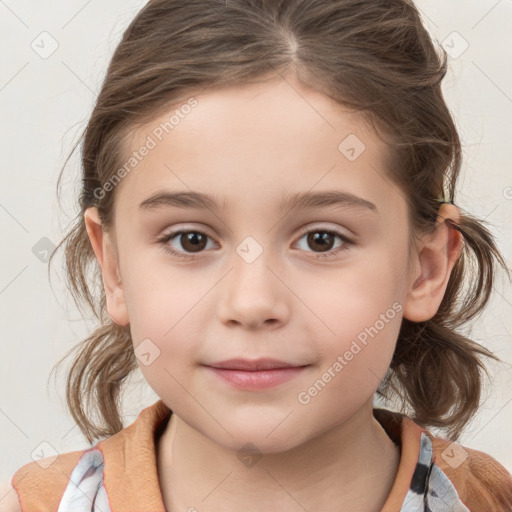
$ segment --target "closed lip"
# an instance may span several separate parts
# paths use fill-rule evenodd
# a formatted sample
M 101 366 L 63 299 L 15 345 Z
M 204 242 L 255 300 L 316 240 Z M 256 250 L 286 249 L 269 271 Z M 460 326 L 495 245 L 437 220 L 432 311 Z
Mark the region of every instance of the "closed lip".
M 237 358 L 239 359 L 231 359 L 208 364 L 206 366 L 215 368 L 235 370 L 250 371 L 257 371 L 270 370 L 274 369 L 307 366 L 307 364 L 304 365 L 296 364 L 269 358 L 263 358 L 250 360 Z

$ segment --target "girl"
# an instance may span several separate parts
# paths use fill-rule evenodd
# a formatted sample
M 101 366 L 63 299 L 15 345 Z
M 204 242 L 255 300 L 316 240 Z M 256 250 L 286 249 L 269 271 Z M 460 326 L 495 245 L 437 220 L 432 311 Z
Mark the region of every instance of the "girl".
M 67 380 L 67 399 L 71 413 L 89 442 L 104 438 L 89 449 L 25 465 L 11 478 L 16 494 L 9 511 L 254 511 L 272 510 L 321 512 L 512 511 L 512 478 L 506 469 L 490 456 L 456 443 L 479 406 L 484 357 L 499 358 L 458 331 L 488 304 L 497 263 L 508 269 L 488 229 L 453 203 L 462 158 L 459 137 L 440 88 L 447 69 L 446 53 L 437 51 L 410 0 L 196 0 L 150 0 L 129 26 L 113 57 L 83 139 L 83 175 L 78 222 L 63 241 L 71 288 L 78 303 L 84 299 L 98 315 L 99 328 L 81 344 Z M 123 429 L 119 409 L 122 383 L 137 366 L 161 400 L 142 411 L 134 423 Z M 87 272 L 94 262 L 103 287 L 96 302 Z M 398 402 L 400 412 L 374 407 L 375 396 Z M 447 437 L 435 436 L 428 427 L 445 429 Z

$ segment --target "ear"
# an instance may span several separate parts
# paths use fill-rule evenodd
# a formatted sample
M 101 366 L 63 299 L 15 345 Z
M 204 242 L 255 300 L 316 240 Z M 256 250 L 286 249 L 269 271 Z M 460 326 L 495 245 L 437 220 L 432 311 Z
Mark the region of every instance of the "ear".
M 107 310 L 113 322 L 123 326 L 129 324 L 129 318 L 125 300 L 124 291 L 121 280 L 119 269 L 117 253 L 114 242 L 110 238 L 109 233 L 103 230 L 100 218 L 96 207 L 89 207 L 84 214 L 84 219 L 88 235 L 96 257 L 101 268 L 103 283 L 105 289 Z
M 455 225 L 459 224 L 460 216 L 458 208 L 451 204 L 442 204 L 438 213 L 435 230 L 421 239 L 419 251 L 416 255 L 410 282 L 414 281 L 407 291 L 407 296 L 404 302 L 404 317 L 413 322 L 425 321 L 433 317 L 437 312 L 442 301 L 449 279 L 452 270 L 459 256 L 464 245 L 463 235 L 447 223 L 445 219 L 451 219 Z

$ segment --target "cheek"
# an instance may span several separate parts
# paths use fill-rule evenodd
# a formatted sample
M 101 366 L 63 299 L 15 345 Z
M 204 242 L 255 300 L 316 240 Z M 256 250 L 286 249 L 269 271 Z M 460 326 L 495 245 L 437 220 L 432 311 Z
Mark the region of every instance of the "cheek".
M 316 350 L 321 356 L 322 365 L 321 372 L 331 368 L 330 372 L 336 374 L 331 388 L 340 391 L 348 387 L 370 394 L 376 389 L 388 369 L 395 347 L 402 320 L 403 302 L 401 293 L 403 276 L 400 275 L 400 267 L 403 262 L 381 251 L 376 258 L 372 257 L 359 260 L 353 265 L 330 275 L 323 280 L 316 280 L 317 287 L 308 292 L 308 306 L 317 318 L 313 323 L 316 327 L 316 337 L 310 329 L 310 337 L 315 340 Z
M 208 289 L 207 284 L 204 279 L 191 279 L 190 271 L 177 268 L 165 263 L 162 255 L 155 257 L 134 257 L 126 260 L 123 275 L 124 295 L 132 329 L 132 334 L 136 343 L 146 337 L 152 337 L 164 340 L 182 327 L 183 323 L 187 323 L 187 317 L 194 314 L 194 309 Z
M 327 336 L 320 340 L 317 349 L 323 353 L 320 368 L 301 388 L 297 397 L 298 402 L 305 411 L 329 411 L 329 422 L 333 425 L 355 413 L 365 401 L 371 400 L 387 372 L 393 355 L 401 322 L 401 305 L 397 301 L 388 309 L 384 309 L 383 317 L 367 322 L 363 319 L 347 318 L 345 323 L 336 324 L 336 336 Z
M 316 341 L 318 350 L 322 355 L 323 370 L 337 363 L 336 373 L 342 373 L 347 378 L 361 384 L 366 383 L 368 378 L 375 380 L 383 378 L 389 366 L 395 347 L 401 324 L 403 305 L 398 301 L 392 302 L 384 302 L 381 307 L 377 307 L 373 304 L 366 303 L 366 309 L 359 310 L 351 308 L 338 314 L 337 318 L 332 320 L 332 326 L 333 334 L 324 336 Z
M 198 315 L 201 309 L 197 302 L 201 295 L 190 291 L 177 293 L 175 286 L 166 286 L 162 283 L 152 283 L 148 282 L 140 283 L 138 287 L 130 287 L 130 327 L 137 363 L 146 381 L 156 394 L 165 400 L 170 409 L 180 408 L 180 403 L 186 403 L 191 399 L 184 390 L 190 388 L 190 377 L 196 365 L 201 343 L 200 330 L 194 330 L 198 324 Z
M 197 315 L 204 314 L 200 303 L 205 291 L 191 285 L 185 286 L 184 282 L 177 283 L 171 279 L 155 279 L 153 271 L 140 267 L 133 279 L 126 280 L 125 293 L 130 320 L 130 329 L 138 365 L 146 381 L 158 396 L 165 397 L 168 405 L 176 405 L 173 401 L 184 395 L 183 386 L 187 387 L 188 379 L 200 353 L 201 333 Z
M 375 250 L 375 254 L 363 253 L 355 257 L 343 268 L 331 270 L 322 274 L 318 273 L 310 278 L 303 279 L 303 286 L 296 285 L 297 295 L 304 297 L 304 301 L 316 318 L 313 322 L 318 329 L 318 333 L 343 338 L 354 337 L 360 332 L 373 325 L 380 319 L 382 315 L 386 315 L 386 325 L 396 317 L 397 308 L 401 310 L 405 275 L 401 275 L 403 262 L 397 258 Z

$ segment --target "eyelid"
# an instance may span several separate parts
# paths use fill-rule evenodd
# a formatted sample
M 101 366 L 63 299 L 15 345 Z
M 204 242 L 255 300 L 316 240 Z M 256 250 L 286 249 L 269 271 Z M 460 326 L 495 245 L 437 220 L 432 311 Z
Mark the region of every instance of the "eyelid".
M 327 221 L 324 222 L 318 221 L 300 228 L 298 235 L 296 235 L 296 239 L 313 230 L 338 232 L 353 242 L 358 238 L 356 234 L 347 228 L 336 225 L 330 228 L 327 224 L 334 224 Z M 172 234 L 176 234 L 180 232 L 199 232 L 208 236 L 209 238 L 214 239 L 208 227 L 204 226 L 199 227 L 187 225 L 182 225 L 178 224 L 176 228 L 175 226 L 167 228 L 160 234 L 155 237 L 155 242 Z
M 301 237 L 305 234 L 309 232 L 317 230 L 318 231 L 336 232 L 344 236 L 352 241 L 356 239 L 356 235 L 352 231 L 338 225 L 332 226 L 333 227 L 328 226 L 329 222 L 309 224 L 302 228 L 299 233 L 299 237 Z
M 203 225 L 194 226 L 183 224 L 178 223 L 178 224 L 166 228 L 159 234 L 156 237 L 157 240 L 167 236 L 174 233 L 175 234 L 181 232 L 198 232 L 206 235 L 210 238 L 216 238 L 212 234 L 211 230 L 207 227 Z

